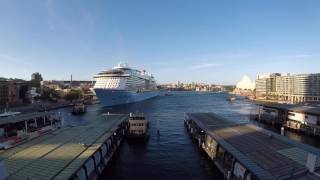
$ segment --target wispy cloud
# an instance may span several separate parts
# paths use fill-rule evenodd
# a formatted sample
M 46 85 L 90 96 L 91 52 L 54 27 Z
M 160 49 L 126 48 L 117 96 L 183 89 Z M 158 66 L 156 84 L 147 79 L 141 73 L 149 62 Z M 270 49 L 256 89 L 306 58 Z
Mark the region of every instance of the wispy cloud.
M 57 0 L 47 0 L 45 3 L 45 7 L 47 11 L 48 17 L 47 23 L 48 23 L 50 29 L 53 30 L 62 29 L 68 32 L 74 32 L 76 28 L 74 23 L 70 21 L 68 21 L 68 17 L 60 17 L 59 13 L 54 12 L 57 11 L 57 7 L 56 6 L 58 5 L 56 1 Z
M 245 58 L 252 57 L 256 56 L 256 54 L 250 53 L 230 53 L 226 54 L 215 54 L 207 56 L 207 58 L 211 59 L 222 60 L 229 60 Z
M 4 63 L 8 64 L 9 63 L 18 65 L 29 66 L 33 64 L 29 63 L 28 62 L 28 61 L 24 59 L 19 58 L 15 56 L 10 55 L 2 53 L 0 53 L 0 63 Z
M 15 57 L 7 55 L 8 54 L 0 54 L 0 58 L 1 60 L 12 61 L 16 61 L 17 59 Z
M 53 7 L 54 0 L 47 0 L 45 4 L 45 8 L 47 9 L 48 16 L 49 16 L 48 20 L 48 24 L 50 29 L 53 30 L 55 29 L 55 25 L 52 19 L 53 19 L 54 14 Z
M 23 78 L 29 77 L 29 76 L 33 70 L 33 65 L 28 61 L 24 59 L 18 58 L 18 57 L 2 53 L 0 53 L 0 76 L 11 78 L 9 77 L 16 78 Z M 13 70 L 14 68 L 14 72 Z
M 275 58 L 280 59 L 302 59 L 317 56 L 313 54 L 294 54 L 292 55 L 281 55 Z
M 207 68 L 218 67 L 222 66 L 222 64 L 216 63 L 202 63 L 204 64 L 200 64 L 189 66 L 188 69 L 193 70 L 205 69 Z
M 47 11 L 48 18 L 47 22 L 51 30 L 55 30 L 60 29 L 64 30 L 68 32 L 74 32 L 80 29 L 87 28 L 87 31 L 93 32 L 95 25 L 95 19 L 92 13 L 85 2 L 75 2 L 73 5 L 74 13 L 68 14 L 70 13 L 60 13 L 64 9 L 58 8 L 63 5 L 59 4 L 65 1 L 49 0 L 47 0 L 44 5 Z

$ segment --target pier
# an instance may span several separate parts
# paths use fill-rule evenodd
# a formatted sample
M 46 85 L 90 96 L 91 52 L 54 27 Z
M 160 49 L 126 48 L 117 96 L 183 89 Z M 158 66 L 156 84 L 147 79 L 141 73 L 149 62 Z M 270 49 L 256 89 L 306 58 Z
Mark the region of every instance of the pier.
M 125 132 L 126 128 L 127 115 L 115 115 L 109 114 L 97 118 L 84 124 L 75 126 L 69 125 L 51 132 L 9 149 L 0 151 L 0 169 L 2 176 L 0 179 L 96 179 L 106 166 L 119 146 Z
M 212 113 L 190 113 L 185 115 L 185 126 L 193 139 L 196 141 L 199 146 L 208 156 L 223 174 L 226 179 L 249 179 L 253 180 L 258 179 L 316 179 L 320 179 L 320 151 L 316 148 L 294 141 L 275 133 L 263 129 L 247 122 L 231 121 Z
M 315 136 L 320 136 L 320 107 L 318 106 L 294 104 L 284 104 L 266 103 L 258 104 L 257 112 L 251 115 L 251 119 L 273 125 L 301 132 Z

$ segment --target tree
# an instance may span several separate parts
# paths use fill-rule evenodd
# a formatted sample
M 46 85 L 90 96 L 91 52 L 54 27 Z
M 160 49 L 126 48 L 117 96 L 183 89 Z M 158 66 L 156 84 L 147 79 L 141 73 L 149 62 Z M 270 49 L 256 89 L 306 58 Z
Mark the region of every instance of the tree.
M 71 89 L 70 92 L 67 93 L 64 97 L 66 100 L 71 101 L 77 100 L 83 97 L 83 93 L 82 90 L 78 89 Z
M 45 87 L 44 86 L 40 99 L 45 100 L 49 100 L 62 98 L 61 97 L 60 95 L 56 90 Z

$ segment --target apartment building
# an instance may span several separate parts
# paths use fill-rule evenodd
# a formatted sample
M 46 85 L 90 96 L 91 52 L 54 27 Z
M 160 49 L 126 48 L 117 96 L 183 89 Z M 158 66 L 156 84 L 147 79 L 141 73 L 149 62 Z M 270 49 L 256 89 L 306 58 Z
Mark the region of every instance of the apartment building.
M 256 95 L 258 99 L 274 99 L 283 101 L 298 102 L 313 102 L 320 101 L 320 73 L 314 74 L 305 74 L 289 75 L 291 74 L 280 75 L 279 73 L 275 73 L 268 76 L 258 76 L 258 79 L 256 81 Z

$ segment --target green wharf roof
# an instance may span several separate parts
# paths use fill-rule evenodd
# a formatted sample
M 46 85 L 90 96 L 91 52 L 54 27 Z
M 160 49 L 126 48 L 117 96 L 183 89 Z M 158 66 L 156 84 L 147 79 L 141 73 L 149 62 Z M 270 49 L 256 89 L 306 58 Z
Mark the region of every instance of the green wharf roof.
M 128 115 L 110 115 L 106 117 L 102 117 L 92 120 L 85 124 L 76 126 L 66 126 L 50 133 L 34 139 L 10 149 L 0 152 L 0 158 L 4 163 L 4 165 L 8 174 L 8 179 L 68 179 L 87 159 L 93 155 L 113 133 L 121 123 L 128 119 Z

